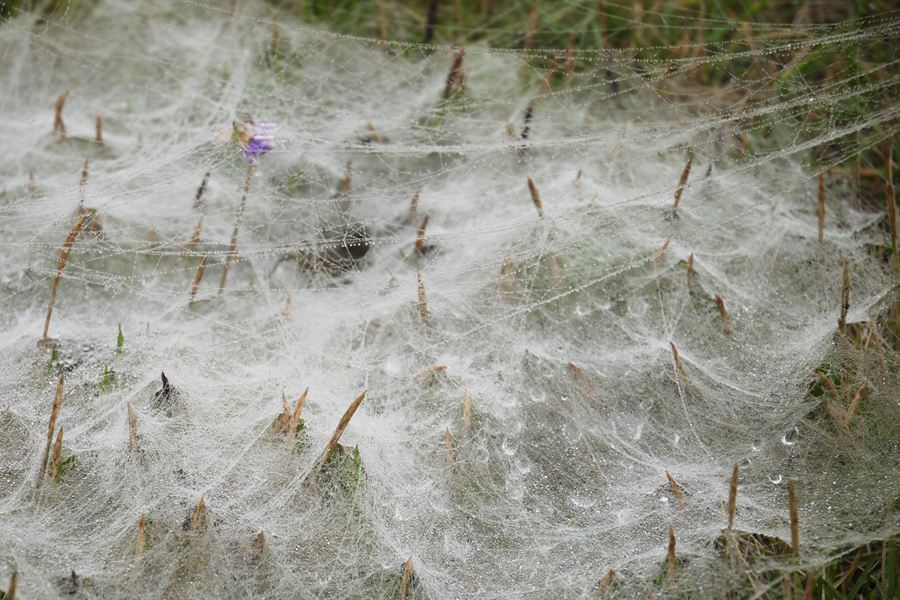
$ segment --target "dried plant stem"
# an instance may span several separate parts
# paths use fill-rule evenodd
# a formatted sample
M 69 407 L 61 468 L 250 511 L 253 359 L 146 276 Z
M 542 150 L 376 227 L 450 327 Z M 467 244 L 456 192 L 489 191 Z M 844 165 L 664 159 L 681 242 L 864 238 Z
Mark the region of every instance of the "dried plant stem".
M 256 539 L 253 544 L 255 552 L 259 555 L 265 554 L 267 550 L 267 543 L 265 534 L 263 530 L 260 530 L 257 535 Z
M 605 575 L 601 579 L 598 583 L 597 590 L 597 597 L 602 598 L 607 590 L 612 586 L 614 578 L 614 571 L 610 568 Z
M 898 231 L 897 218 L 897 210 L 896 206 L 892 172 L 893 168 L 892 158 L 893 154 L 893 144 L 888 149 L 887 153 L 886 170 L 886 183 L 885 187 L 886 195 L 888 225 L 892 251 L 896 256 L 897 248 Z
M 421 189 L 415 192 L 412 197 L 410 203 L 407 215 L 404 220 L 404 224 L 409 224 L 413 223 L 417 214 L 419 201 L 420 197 Z
M 417 231 L 415 244 L 414 246 L 414 250 L 417 255 L 421 255 L 424 253 L 425 245 L 425 237 L 427 226 L 429 222 L 429 215 L 426 213 Z
M 102 119 L 100 115 L 96 115 L 95 122 L 95 140 L 99 145 L 103 145 L 103 134 Z
M 467 388 L 464 390 L 463 407 L 463 420 L 464 424 L 467 428 L 471 426 L 472 416 L 472 405 L 471 396 Z
M 10 577 L 9 583 L 4 596 L 3 595 L 3 600 L 15 600 L 16 595 L 17 581 L 18 574 L 14 569 Z
M 864 380 L 855 393 L 847 410 L 846 416 L 844 417 L 843 424 L 845 428 L 848 428 L 852 418 L 856 411 L 862 397 L 866 392 L 868 388 L 868 382 Z
M 348 425 L 355 412 L 365 397 L 367 392 L 363 391 L 360 395 L 356 397 L 346 410 L 338 424 L 323 453 L 314 470 L 316 473 L 320 471 L 326 463 L 337 446 L 341 436 Z
M 677 563 L 676 552 L 676 539 L 673 528 L 670 525 L 669 532 L 669 536 L 667 554 L 667 579 L 671 581 L 674 577 Z
M 61 425 L 57 433 L 56 440 L 54 446 L 53 454 L 49 469 L 49 474 L 52 482 L 55 482 L 59 467 L 61 463 L 61 456 L 64 431 L 64 426 Z
M 543 212 L 541 199 L 538 191 L 532 179 L 529 177 L 527 181 L 532 200 L 538 212 L 539 218 L 543 218 L 544 215 Z
M 552 90 L 551 81 L 556 72 L 558 68 L 558 57 L 554 56 L 552 60 L 546 76 L 543 83 L 544 92 L 549 94 Z
M 818 196 L 817 209 L 818 231 L 818 239 L 820 243 L 824 241 L 825 215 L 826 215 L 825 208 L 825 196 L 824 173 L 820 173 L 818 177 Z
M 570 33 L 568 40 L 566 54 L 566 60 L 564 66 L 564 74 L 566 78 L 570 77 L 574 69 L 574 49 L 575 37 L 573 33 Z
M 129 450 L 133 453 L 137 451 L 137 417 L 132 404 L 128 402 L 127 407 L 127 418 L 129 434 Z
M 662 265 L 665 260 L 667 250 L 670 243 L 670 239 L 666 239 L 663 243 L 655 258 L 654 259 L 654 263 L 657 267 Z
M 739 464 L 734 464 L 729 490 L 729 496 L 727 508 L 728 530 L 732 530 L 736 510 L 736 506 L 739 472 Z
M 849 265 L 847 261 L 845 261 L 843 266 L 842 285 L 840 316 L 838 322 L 838 328 L 841 333 L 845 333 L 846 329 L 846 323 L 847 313 L 849 309 L 850 282 L 849 269 Z
M 72 247 L 77 237 L 81 231 L 87 216 L 87 212 L 81 211 L 78 217 L 73 224 L 60 252 L 57 263 L 56 274 L 51 286 L 51 291 L 41 344 L 46 344 L 52 312 L 63 270 L 67 265 Z
M 523 120 L 523 127 L 519 135 L 522 140 L 527 140 L 530 134 L 530 124 L 533 118 L 533 105 L 534 104 L 530 103 L 527 108 Z
M 271 33 L 270 48 L 270 53 L 273 58 L 277 56 L 280 39 L 279 30 L 277 24 L 277 14 L 273 8 L 272 13 Z
M 421 321 L 427 324 L 430 318 L 426 296 L 423 276 L 420 269 L 417 273 L 418 310 Z
M 400 587 L 398 593 L 398 600 L 405 600 L 412 577 L 413 571 L 413 563 L 412 556 L 409 556 L 403 566 Z
M 145 550 L 146 540 L 146 523 L 145 514 L 138 515 L 139 516 L 135 539 L 134 548 L 133 552 L 135 556 L 141 556 Z
M 199 289 L 205 270 L 205 266 L 207 257 L 206 255 L 202 255 L 192 283 L 190 298 L 190 302 L 193 302 Z
M 301 395 L 296 402 L 295 407 L 288 420 L 287 445 L 292 446 L 296 436 L 296 431 L 300 421 L 301 412 L 310 389 L 306 387 Z
M 681 174 L 678 186 L 675 192 L 674 199 L 674 210 L 677 211 L 690 174 L 693 159 L 693 155 L 691 154 Z
M 721 316 L 723 322 L 724 332 L 727 335 L 731 335 L 733 332 L 730 322 L 730 318 L 724 301 L 719 294 L 715 294 L 715 301 Z
M 201 495 L 200 499 L 191 514 L 190 521 L 190 530 L 193 532 L 198 532 L 204 525 L 206 521 L 206 514 L 205 495 Z
M 55 393 L 54 400 L 52 405 L 48 428 L 47 439 L 42 459 L 41 474 L 45 473 L 46 471 L 49 458 L 49 454 L 55 431 L 56 423 L 63 395 L 64 381 L 64 375 L 61 371 Z
M 427 8 L 426 23 L 426 28 L 424 40 L 425 44 L 429 44 L 433 41 L 437 22 L 439 4 L 439 0 L 430 0 Z
M 447 99 L 452 95 L 460 90 L 463 86 L 465 77 L 462 69 L 465 50 L 461 47 L 454 56 L 450 71 L 447 76 L 445 88 L 443 94 L 443 98 Z
M 691 253 L 688 258 L 687 263 L 687 285 L 689 290 L 693 290 L 694 278 L 694 255 L 695 254 Z
M 445 429 L 444 435 L 444 439 L 447 455 L 447 460 L 448 466 L 452 466 L 454 462 L 455 453 L 453 443 L 452 436 L 449 429 Z
M 89 175 L 89 160 L 85 159 L 80 177 L 79 188 L 79 210 L 84 210 L 86 187 Z
M 201 203 L 202 197 L 206 189 L 210 175 L 210 172 L 206 172 L 202 180 L 200 185 L 197 190 L 195 197 L 194 208 L 199 208 Z
M 807 574 L 806 584 L 805 584 L 803 596 L 803 600 L 813 600 L 813 595 L 815 579 L 815 574 L 813 571 L 809 571 Z
M 793 480 L 787 481 L 787 489 L 789 505 L 791 540 L 791 545 L 793 556 L 799 556 L 799 533 L 798 510 L 796 497 L 794 489 Z
M 55 104 L 55 112 L 53 129 L 54 133 L 59 133 L 61 139 L 66 139 L 66 129 L 64 121 L 62 117 L 62 112 L 70 91 L 66 91 L 61 94 L 58 97 Z
M 674 342 L 670 342 L 670 345 L 674 363 L 675 362 L 676 376 L 681 378 L 683 385 L 686 381 L 686 374 L 680 356 L 679 352 Z
M 526 28 L 526 32 L 523 44 L 523 49 L 527 55 L 528 51 L 532 48 L 533 37 L 538 23 L 538 12 L 537 5 L 533 4 L 530 10 L 529 17 Z
M 292 303 L 292 295 L 289 294 L 286 300 L 284 308 L 282 312 L 283 319 L 290 319 Z
M 236 258 L 237 240 L 238 233 L 245 208 L 248 193 L 252 182 L 253 170 L 253 164 L 247 166 L 248 167 L 245 179 L 242 198 L 232 233 L 229 250 L 224 265 L 218 293 L 220 296 L 224 289 L 228 274 L 230 264 Z
M 671 489 L 676 498 L 679 502 L 683 501 L 683 493 L 680 487 L 677 483 L 670 471 L 666 470 L 666 476 L 668 480 Z
M 197 223 L 191 237 L 187 245 L 187 249 L 192 252 L 198 244 L 200 240 L 201 229 L 204 219 L 204 215 L 200 215 L 198 219 Z
M 379 39 L 385 42 L 388 38 L 388 32 L 389 30 L 387 12 L 384 0 L 377 0 L 377 10 L 379 30 Z

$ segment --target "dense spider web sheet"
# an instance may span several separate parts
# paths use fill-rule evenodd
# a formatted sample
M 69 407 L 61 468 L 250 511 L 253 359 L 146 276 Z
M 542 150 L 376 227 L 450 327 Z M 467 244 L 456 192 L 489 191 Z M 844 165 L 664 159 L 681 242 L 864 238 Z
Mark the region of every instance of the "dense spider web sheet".
M 578 68 L 548 89 L 552 49 L 521 51 L 465 47 L 465 89 L 441 101 L 456 48 L 381 41 L 324 32 L 281 16 L 273 55 L 271 12 L 255 1 L 229 6 L 177 1 L 111 1 L 43 23 L 25 13 L 0 26 L 0 104 L 7 142 L 0 149 L 0 323 L 0 562 L 4 575 L 16 568 L 26 597 L 58 595 L 73 568 L 87 597 L 396 596 L 402 562 L 413 555 L 416 594 L 433 598 L 591 596 L 604 573 L 613 568 L 625 594 L 649 590 L 664 566 L 668 527 L 674 527 L 686 573 L 677 586 L 710 595 L 727 575 L 714 543 L 723 531 L 731 466 L 741 463 L 736 529 L 789 539 L 785 482 L 797 482 L 803 552 L 799 563 L 812 566 L 848 546 L 898 533 L 897 365 L 876 360 L 836 338 L 844 260 L 853 276 L 849 321 L 869 321 L 890 301 L 894 279 L 865 249 L 884 240 L 879 215 L 857 202 L 851 180 L 827 171 L 897 132 L 900 106 L 880 101 L 898 93 L 896 63 L 870 66 L 885 73 L 876 84 L 838 71 L 829 82 L 763 96 L 797 56 L 847 45 L 896 44 L 900 21 L 894 12 L 840 27 L 751 24 L 761 36 L 741 50 L 724 43 L 678 59 L 635 57 L 626 50 L 574 51 Z M 851 433 L 838 432 L 807 393 L 810 372 L 836 355 L 862 365 L 870 388 Z M 218 290 L 248 168 L 229 136 L 234 119 L 276 122 L 275 148 L 254 169 L 225 290 Z M 310 475 L 345 407 L 365 388 L 369 392 L 340 441 L 358 449 L 361 468 L 350 484 L 310 483 Z M 36 484 L 59 369 L 67 373 L 60 417 L 71 464 L 55 484 Z M 79 236 L 63 274 L 50 328 L 58 357 L 38 346 L 59 250 L 81 206 L 94 210 L 98 228 Z M 300 444 L 293 452 L 270 429 L 273 419 L 308 386 Z M 701 63 L 733 75 L 729 85 L 711 89 L 688 85 Z M 174 415 L 153 409 L 162 370 L 179 392 Z M 828 172 L 825 241 L 817 241 L 816 177 Z M 210 525 L 201 535 L 181 525 L 203 494 Z M 55 97 L 67 89 L 65 142 L 52 133 Z M 146 551 L 134 557 L 135 528 L 141 513 L 149 520 Z M 672 201 L 689 154 L 694 162 L 676 215 Z M 136 410 L 139 453 L 129 452 L 128 403 Z M 726 335 L 713 295 L 724 298 L 734 333 Z M 193 302 L 189 293 L 201 257 L 207 270 Z M 674 28 L 725 25 L 683 16 Z M 428 214 L 423 253 L 415 253 L 416 230 Z M 269 549 L 261 559 L 251 546 L 262 529 Z M 665 482 L 668 469 L 685 493 L 680 501 Z M 530 176 L 541 197 L 540 217 L 526 185 Z M 94 142 L 95 115 L 103 117 L 103 145 Z M 685 263 L 692 254 L 695 281 L 689 291 Z M 368 250 L 352 261 L 346 240 Z M 863 107 L 855 116 L 840 112 L 849 100 Z M 471 423 L 462 416 L 466 392 L 472 403 Z M 814 107 L 823 116 L 812 125 L 804 117 Z M 202 215 L 199 243 L 188 243 Z M 531 105 L 528 139 L 520 135 Z M 116 353 L 118 323 L 126 341 Z

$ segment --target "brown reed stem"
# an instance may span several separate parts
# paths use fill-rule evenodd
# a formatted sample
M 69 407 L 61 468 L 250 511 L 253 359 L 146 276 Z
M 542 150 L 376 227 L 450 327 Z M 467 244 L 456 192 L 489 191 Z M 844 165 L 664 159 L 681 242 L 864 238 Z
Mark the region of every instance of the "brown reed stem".
M 144 513 L 139 515 L 139 516 L 135 539 L 133 552 L 135 556 L 140 556 L 144 553 L 146 542 L 146 521 Z
M 532 179 L 529 177 L 527 181 L 532 200 L 538 212 L 539 218 L 543 218 L 544 215 L 543 212 L 541 199 L 538 191 Z
M 676 539 L 673 528 L 670 525 L 669 532 L 669 536 L 667 554 L 667 579 L 671 581 L 674 577 L 677 563 L 676 552 Z
M 42 458 L 41 474 L 43 475 L 46 471 L 49 458 L 49 454 L 52 443 L 61 402 L 63 397 L 64 381 L 64 372 L 61 371 L 56 389 L 53 403 L 51 408 L 51 412 L 48 427 L 47 439 Z
M 187 245 L 187 248 L 189 251 L 193 251 L 200 241 L 201 229 L 204 219 L 204 215 L 200 215 L 198 219 L 197 223 L 191 237 Z
M 463 406 L 463 420 L 464 424 L 467 428 L 471 426 L 472 416 L 472 405 L 471 396 L 467 387 L 464 391 Z
M 103 135 L 102 119 L 100 115 L 96 115 L 95 122 L 95 140 L 97 144 L 102 145 L 104 144 Z
M 398 600 L 405 600 L 412 577 L 413 571 L 413 562 L 411 554 L 403 566 L 400 587 L 398 593 Z
M 674 211 L 677 211 L 690 174 L 693 159 L 693 155 L 689 154 L 688 160 L 680 176 L 679 183 L 674 196 Z
M 549 94 L 552 90 L 551 81 L 557 70 L 559 65 L 559 61 L 557 56 L 554 56 L 551 61 L 551 64 L 549 68 L 546 76 L 543 83 L 544 92 Z
M 445 429 L 444 435 L 444 439 L 447 455 L 447 460 L 448 466 L 453 466 L 455 454 L 453 443 L 452 436 L 449 429 Z
M 404 220 L 404 224 L 409 224 L 413 223 L 417 214 L 421 190 L 422 189 L 418 189 L 413 195 L 411 199 L 407 215 Z
M 680 487 L 677 483 L 670 471 L 666 470 L 666 476 L 668 480 L 671 489 L 676 498 L 679 502 L 683 501 L 683 493 Z
M 348 425 L 355 412 L 365 397 L 367 392 L 363 391 L 360 395 L 356 397 L 346 410 L 338 424 L 323 453 L 315 468 L 314 472 L 318 473 L 323 467 L 334 451 L 338 443 L 341 436 Z
M 83 210 L 85 201 L 86 187 L 89 175 L 89 163 L 88 159 L 85 159 L 80 177 L 79 188 L 79 210 Z
M 195 195 L 194 208 L 199 208 L 201 203 L 202 197 L 207 187 L 208 181 L 210 176 L 210 172 L 206 172 L 197 191 Z
M 803 596 L 803 600 L 813 600 L 813 595 L 815 579 L 815 574 L 813 571 L 809 571 L 807 574 L 806 584 L 805 584 Z
M 853 397 L 843 421 L 844 428 L 848 428 L 852 418 L 855 413 L 860 402 L 863 396 L 866 392 L 868 388 L 868 382 L 864 380 L 857 390 Z
M 736 509 L 736 505 L 739 474 L 739 464 L 734 464 L 729 490 L 729 498 L 727 508 L 728 526 L 728 530 L 732 530 Z
M 522 140 L 527 140 L 530 134 L 530 124 L 533 118 L 533 105 L 531 102 L 527 107 L 523 119 L 523 127 L 519 135 Z
M 820 243 L 824 241 L 825 218 L 826 214 L 825 197 L 824 172 L 818 175 L 818 196 L 817 209 L 818 231 L 818 239 Z
M 52 482 L 55 482 L 58 470 L 61 463 L 61 456 L 64 431 L 64 426 L 61 425 L 57 433 L 56 440 L 54 446 L 53 454 L 49 469 L 49 474 Z
M 424 280 L 420 269 L 417 273 L 418 310 L 421 321 L 426 324 L 429 322 L 430 316 L 426 296 Z
M 799 529 L 798 510 L 796 497 L 794 489 L 793 480 L 787 481 L 787 489 L 789 505 L 791 540 L 792 555 L 799 556 Z
M 533 4 L 530 10 L 529 16 L 526 28 L 526 32 L 523 44 L 523 49 L 527 55 L 532 47 L 533 38 L 538 22 L 538 17 L 539 17 L 537 5 Z
M 666 239 L 663 243 L 658 253 L 654 259 L 654 265 L 658 267 L 662 265 L 665 261 L 666 254 L 668 247 L 670 243 L 670 239 Z
M 206 524 L 206 512 L 205 495 L 201 495 L 200 499 L 191 514 L 190 521 L 190 531 L 196 533 Z
M 388 38 L 388 32 L 389 30 L 387 12 L 384 0 L 377 0 L 377 8 L 379 31 L 379 39 L 385 42 Z
M 129 449 L 132 453 L 137 451 L 137 417 L 132 404 L 128 402 L 127 407 L 127 417 L 129 433 Z
M 433 41 L 437 23 L 439 4 L 439 0 L 430 0 L 427 8 L 425 37 L 424 38 L 424 43 L 429 44 Z
M 429 215 L 426 213 L 417 231 L 415 244 L 414 246 L 414 250 L 416 254 L 421 256 L 424 252 L 425 246 L 425 239 L 426 229 L 429 222 Z
M 41 341 L 42 345 L 46 344 L 52 312 L 63 270 L 68 262 L 71 250 L 74 243 L 82 228 L 87 217 L 87 212 L 82 211 L 73 224 L 60 252 L 57 263 L 56 275 L 51 285 L 51 292 L 48 304 L 48 309 Z
M 597 598 L 603 598 L 605 592 L 612 586 L 614 579 L 614 571 L 611 569 L 609 569 L 606 574 L 602 577 L 598 583 L 597 588 Z
M 691 253 L 687 261 L 687 285 L 689 290 L 693 290 L 694 278 L 694 255 L 695 254 Z
M 199 289 L 205 270 L 205 266 L 207 257 L 206 255 L 202 255 L 192 283 L 190 295 L 190 302 L 193 302 Z
M 70 92 L 66 91 L 61 94 L 58 97 L 55 104 L 55 112 L 53 129 L 54 133 L 60 133 L 60 139 L 66 139 L 66 129 L 64 121 L 62 117 L 62 112 Z
M 243 193 L 233 230 L 228 254 L 225 261 L 219 288 L 218 293 L 220 296 L 224 289 L 228 274 L 230 263 L 236 259 L 237 239 L 239 229 L 246 205 L 246 201 L 252 181 L 253 169 L 253 165 L 248 165 L 243 189 Z
M 568 40 L 566 54 L 566 60 L 564 66 L 564 74 L 566 78 L 569 78 L 573 72 L 574 68 L 574 49 L 575 37 L 574 33 L 570 33 Z
M 267 543 L 265 534 L 264 530 L 260 530 L 257 535 L 256 539 L 254 542 L 254 549 L 257 555 L 262 555 L 266 553 L 267 549 Z
M 17 581 L 18 573 L 17 575 L 17 570 L 13 570 L 13 571 L 10 577 L 9 583 L 4 596 L 3 595 L 3 600 L 15 600 L 16 595 Z
M 447 76 L 445 88 L 443 94 L 443 98 L 447 99 L 453 94 L 459 91 L 462 87 L 464 83 L 463 62 L 465 52 L 464 48 L 460 48 L 455 54 L 453 60 L 450 71 Z
M 306 387 L 301 395 L 298 399 L 287 423 L 288 428 L 287 435 L 287 446 L 292 446 L 296 436 L 296 431 L 300 421 L 301 413 L 310 388 Z
M 680 376 L 683 381 L 683 383 L 686 382 L 686 375 L 680 356 L 679 352 L 674 342 L 670 341 L 670 345 L 673 358 L 675 365 L 676 372 L 676 376 Z
M 733 332 L 730 322 L 730 318 L 724 301 L 719 294 L 715 294 L 715 301 L 721 316 L 723 322 L 724 332 L 727 335 L 731 335 Z
M 845 261 L 843 266 L 842 283 L 842 288 L 840 314 L 838 322 L 838 328 L 841 333 L 845 333 L 846 329 L 846 319 L 849 308 L 850 283 L 849 266 L 848 261 Z

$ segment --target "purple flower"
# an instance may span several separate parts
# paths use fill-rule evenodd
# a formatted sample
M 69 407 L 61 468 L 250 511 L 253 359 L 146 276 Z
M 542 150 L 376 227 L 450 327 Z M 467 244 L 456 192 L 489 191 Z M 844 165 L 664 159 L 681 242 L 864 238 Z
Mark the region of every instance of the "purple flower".
M 275 128 L 275 124 L 270 122 L 264 122 L 256 125 L 251 122 L 236 122 L 234 124 L 234 131 L 235 137 L 244 152 L 245 161 L 250 165 L 255 165 L 260 157 L 273 149 L 273 143 Z

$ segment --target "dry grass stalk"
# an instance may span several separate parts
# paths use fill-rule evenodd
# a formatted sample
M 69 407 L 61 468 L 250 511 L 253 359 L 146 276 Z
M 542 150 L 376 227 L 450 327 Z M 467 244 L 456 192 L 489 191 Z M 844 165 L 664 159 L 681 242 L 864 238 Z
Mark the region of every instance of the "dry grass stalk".
M 532 47 L 533 38 L 538 22 L 538 12 L 537 5 L 533 4 L 530 11 L 526 29 L 526 32 L 523 44 L 523 49 L 527 55 Z
M 527 140 L 530 134 L 530 124 L 533 118 L 533 104 L 530 103 L 526 109 L 523 119 L 523 127 L 519 135 L 522 140 Z
M 840 316 L 838 322 L 838 328 L 841 333 L 845 333 L 846 329 L 846 319 L 849 308 L 850 282 L 849 269 L 849 265 L 847 261 L 845 261 L 843 266 L 842 285 Z
M 89 175 L 89 160 L 85 159 L 81 173 L 80 177 L 79 186 L 79 209 L 82 210 L 84 209 L 86 187 Z
M 292 296 L 293 295 L 289 294 L 286 300 L 284 308 L 282 312 L 283 319 L 290 319 L 292 303 Z
M 607 15 L 605 3 L 605 0 L 598 0 L 597 4 L 598 22 L 601 41 L 600 47 L 603 48 L 606 46 L 606 33 L 608 28 L 607 23 Z
M 29 167 L 28 172 L 28 188 L 29 194 L 33 197 L 37 195 L 37 189 L 34 176 L 33 169 Z
M 374 142 L 381 143 L 383 140 L 382 136 L 378 133 L 371 122 L 367 122 L 367 127 L 368 135 L 367 140 L 370 142 Z
M 419 201 L 420 197 L 421 189 L 418 189 L 413 195 L 411 199 L 407 215 L 402 223 L 407 224 L 407 225 L 413 223 L 417 214 Z
M 230 263 L 236 259 L 237 255 L 237 239 L 239 228 L 245 208 L 247 196 L 252 182 L 253 170 L 253 164 L 247 166 L 248 167 L 245 179 L 242 198 L 239 208 L 238 214 L 236 218 L 232 234 L 228 253 L 224 265 L 219 287 L 218 294 L 221 295 L 224 289 L 228 274 Z
M 5 600 L 15 600 L 17 583 L 17 571 L 13 569 L 7 589 L 3 598 Z
M 733 528 L 733 524 L 736 510 L 736 504 L 738 484 L 739 474 L 739 464 L 734 464 L 729 490 L 729 498 L 727 507 L 728 527 L 729 531 Z
M 532 179 L 529 177 L 527 181 L 532 200 L 538 212 L 539 218 L 543 218 L 544 215 L 543 212 L 541 200 L 539 193 Z
M 426 18 L 426 29 L 424 41 L 427 45 L 433 41 L 437 23 L 439 4 L 439 0 L 429 0 Z
M 807 573 L 807 578 L 804 590 L 803 596 L 803 600 L 813 600 L 813 595 L 815 579 L 815 574 L 812 570 Z
M 417 272 L 417 281 L 418 303 L 417 303 L 419 315 L 423 323 L 428 323 L 430 316 L 426 297 L 424 280 L 423 279 L 422 273 L 419 269 Z
M 572 373 L 576 380 L 580 383 L 587 383 L 587 378 L 582 369 L 576 365 L 572 362 L 567 363 L 567 367 Z
M 299 426 L 301 412 L 309 391 L 309 387 L 306 387 L 296 403 L 294 409 L 290 415 L 287 424 L 288 429 L 287 436 L 287 445 L 292 446 L 296 436 L 297 427 Z
M 559 61 L 557 56 L 553 56 L 552 60 L 546 76 L 543 83 L 543 87 L 546 93 L 550 93 L 552 90 L 551 81 L 556 72 L 558 68 Z
M 133 552 L 135 556 L 141 556 L 144 552 L 146 544 L 146 522 L 145 515 L 142 513 L 139 517 L 138 522 Z
M 667 554 L 667 579 L 672 580 L 674 577 L 677 563 L 676 552 L 676 539 L 673 528 L 670 525 L 669 532 L 669 536 Z
M 200 215 L 198 219 L 197 223 L 191 237 L 187 245 L 187 249 L 192 252 L 198 244 L 200 240 L 201 229 L 204 219 L 204 215 Z
M 387 12 L 384 0 L 377 0 L 377 8 L 379 31 L 379 39 L 385 42 L 388 38 L 388 21 Z
M 137 416 L 132 404 L 128 402 L 127 409 L 127 416 L 129 435 L 129 450 L 132 452 L 136 452 L 138 448 L 137 445 Z
M 730 317 L 726 307 L 724 301 L 719 294 L 715 294 L 715 301 L 723 321 L 724 333 L 727 335 L 731 335 L 733 332 L 730 322 Z
M 201 495 L 200 499 L 191 514 L 190 521 L 190 532 L 197 532 L 205 525 L 206 519 L 206 514 L 205 495 Z
M 679 502 L 683 501 L 683 493 L 680 487 L 677 483 L 670 471 L 666 470 L 666 475 L 671 489 L 676 498 Z
M 686 374 L 677 348 L 674 342 L 670 341 L 670 345 L 673 358 L 675 364 L 676 374 L 678 377 L 679 375 L 683 382 L 686 382 Z
M 315 472 L 319 472 L 326 463 L 337 446 L 340 438 L 349 423 L 355 412 L 365 397 L 367 392 L 363 391 L 360 395 L 356 397 L 346 410 L 332 436 L 327 444 L 323 453 L 315 468 Z
M 818 177 L 818 198 L 817 209 L 818 231 L 818 238 L 819 242 L 823 242 L 824 238 L 825 218 L 825 197 L 824 174 L 820 173 Z
M 792 590 L 793 586 L 791 579 L 789 575 L 785 574 L 782 578 L 782 600 L 792 600 L 793 596 Z
M 597 588 L 597 597 L 602 598 L 607 590 L 612 586 L 614 579 L 614 571 L 611 569 L 609 569 L 606 574 L 602 577 L 598 583 Z
M 424 252 L 425 248 L 425 237 L 427 226 L 429 222 L 429 215 L 426 214 L 417 230 L 416 239 L 414 247 L 414 250 L 416 254 L 421 256 Z
M 205 271 L 205 267 L 207 256 L 203 255 L 200 259 L 192 284 L 190 298 L 190 302 L 194 301 L 202 280 Z
M 198 188 L 195 196 L 194 207 L 195 209 L 200 207 L 202 197 L 206 189 L 210 175 L 210 172 L 206 172 L 204 176 L 199 187 Z
M 55 104 L 55 112 L 53 129 L 54 133 L 59 133 L 61 139 L 66 139 L 66 129 L 64 121 L 62 117 L 62 112 L 70 92 L 66 91 L 61 94 L 58 97 Z
M 413 563 L 412 556 L 409 557 L 403 566 L 400 587 L 398 593 L 398 600 L 405 600 L 412 577 L 413 573 Z
M 670 243 L 670 239 L 666 239 L 654 259 L 654 263 L 657 267 L 662 265 L 665 260 L 667 250 Z
M 574 182 L 573 182 L 576 187 L 580 186 L 580 183 L 582 178 L 583 172 L 581 168 L 579 168 L 576 174 L 576 176 Z
M 61 371 L 56 389 L 48 426 L 47 439 L 42 459 L 42 465 L 41 470 L 42 474 L 46 472 L 50 449 L 52 444 L 53 438 L 55 431 L 56 423 L 63 395 L 64 381 L 64 375 Z
M 575 37 L 573 33 L 570 33 L 568 40 L 566 54 L 566 60 L 564 66 L 564 72 L 566 78 L 570 77 L 574 69 L 574 49 Z
M 463 407 L 463 420 L 464 424 L 467 428 L 471 426 L 472 418 L 472 405 L 471 396 L 467 388 L 464 390 Z
M 57 292 L 62 273 L 68 262 L 72 247 L 83 226 L 88 215 L 86 211 L 82 211 L 73 224 L 60 252 L 57 263 L 56 274 L 51 286 L 51 292 L 48 304 L 48 309 L 41 342 L 46 345 L 52 312 L 54 305 Z
M 791 537 L 791 545 L 793 556 L 799 556 L 799 533 L 798 510 L 796 497 L 794 489 L 793 480 L 787 481 L 787 489 L 789 504 L 790 525 Z
M 691 253 L 688 258 L 687 263 L 687 285 L 689 290 L 693 290 L 694 276 L 694 255 L 695 254 Z
M 447 460 L 448 466 L 452 466 L 454 462 L 455 454 L 453 443 L 452 436 L 449 429 L 445 429 L 444 435 L 444 439 L 447 455 Z
M 49 474 L 52 482 L 56 482 L 55 481 L 61 461 L 62 446 L 64 434 L 64 426 L 61 425 L 57 433 L 56 440 L 54 446 L 53 454 L 49 469 Z
M 277 23 L 278 14 L 273 9 L 272 12 L 271 33 L 270 48 L 270 53 L 273 58 L 277 56 L 280 39 L 280 35 Z
M 465 49 L 461 48 L 454 56 L 450 71 L 447 76 L 445 88 L 443 94 L 443 98 L 447 99 L 452 95 L 462 89 L 464 82 L 464 74 L 462 69 Z
M 263 530 L 260 530 L 258 533 L 253 545 L 253 549 L 258 555 L 262 555 L 266 553 L 267 549 L 267 543 L 265 535 Z
M 679 183 L 674 196 L 674 210 L 677 211 L 690 174 L 693 159 L 693 155 L 690 154 L 687 162 L 680 176 Z
M 95 119 L 95 141 L 100 145 L 104 144 L 103 138 L 102 119 L 100 115 L 97 115 Z
M 855 393 L 847 410 L 846 416 L 844 417 L 843 424 L 844 428 L 848 428 L 852 418 L 855 413 L 860 402 L 863 396 L 866 392 L 868 388 L 868 382 L 864 380 Z

